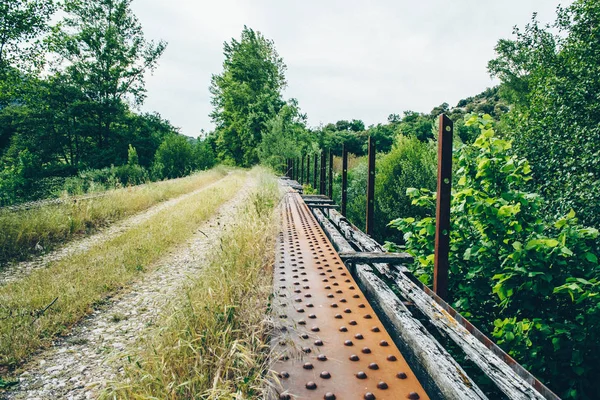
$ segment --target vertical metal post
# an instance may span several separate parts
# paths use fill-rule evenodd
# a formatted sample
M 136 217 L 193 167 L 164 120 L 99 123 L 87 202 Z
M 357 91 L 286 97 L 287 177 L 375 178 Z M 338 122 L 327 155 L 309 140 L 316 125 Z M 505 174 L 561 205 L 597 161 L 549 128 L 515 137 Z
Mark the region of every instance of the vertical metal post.
M 321 161 L 320 168 L 321 166 L 320 173 L 320 194 L 324 196 L 326 189 L 326 162 L 327 164 L 325 151 L 321 151 Z
M 374 222 L 374 217 L 375 173 L 375 152 L 376 152 L 374 139 L 369 135 L 368 144 L 368 169 L 367 192 L 367 200 L 366 223 L 366 233 L 371 236 L 373 232 Z
M 341 200 L 341 212 L 343 216 L 346 216 L 347 200 L 347 180 L 348 158 L 348 153 L 345 145 L 343 145 L 342 154 L 342 177 Z
M 435 293 L 443 299 L 448 300 L 448 276 L 449 264 L 450 228 L 451 189 L 452 177 L 452 155 L 453 133 L 453 123 L 446 115 L 442 114 L 439 118 L 438 157 L 438 169 L 436 219 L 434 269 L 433 289 Z
M 303 184 L 304 182 L 304 172 L 305 174 L 304 166 L 304 162 L 305 158 L 303 154 L 301 156 L 300 180 L 300 183 Z
M 317 176 L 318 160 L 318 156 L 316 153 L 314 156 L 313 181 L 313 189 L 318 190 L 317 181 Z
M 329 153 L 329 186 L 328 195 L 330 199 L 333 199 L 333 163 L 334 157 L 333 153 L 330 148 Z
M 293 181 L 295 178 L 295 159 L 291 158 L 293 159 L 290 159 L 291 163 L 291 177 Z

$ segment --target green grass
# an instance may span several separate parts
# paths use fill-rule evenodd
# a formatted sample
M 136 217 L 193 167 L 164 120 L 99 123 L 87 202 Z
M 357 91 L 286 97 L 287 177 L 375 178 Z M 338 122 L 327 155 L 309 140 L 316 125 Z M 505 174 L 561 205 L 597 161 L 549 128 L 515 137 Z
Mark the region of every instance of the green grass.
M 146 221 L 111 239 L 95 246 L 83 253 L 70 256 L 52 264 L 47 268 L 36 271 L 22 280 L 0 287 L 0 369 L 13 368 L 38 349 L 50 343 L 56 336 L 64 333 L 75 323 L 90 312 L 95 305 L 99 305 L 110 295 L 122 288 L 145 272 L 152 271 L 156 266 L 156 261 L 171 248 L 189 238 L 201 223 L 213 214 L 219 206 L 232 197 L 245 180 L 246 172 L 235 172 L 214 186 L 183 200 L 175 206 L 164 209 Z M 57 298 L 56 302 L 43 313 L 39 313 Z
M 226 175 L 226 171 L 222 167 L 198 173 L 188 177 L 109 191 L 102 197 L 68 202 L 55 205 L 49 205 L 34 209 L 19 211 L 0 211 L 0 269 L 5 262 L 25 259 L 36 251 L 36 245 L 48 250 L 78 234 L 84 234 L 128 216 L 147 209 L 158 203 L 192 191 L 212 183 Z
M 239 211 L 235 224 L 223 234 L 219 246 L 213 249 L 206 267 L 165 311 L 157 326 L 142 335 L 145 339 L 129 358 L 123 381 L 114 383 L 101 397 L 107 399 L 250 399 L 263 398 L 269 351 L 267 315 L 272 288 L 272 266 L 274 258 L 274 241 L 278 226 L 274 208 L 280 196 L 278 188 L 272 175 L 263 170 L 260 174 L 260 184 L 243 210 Z

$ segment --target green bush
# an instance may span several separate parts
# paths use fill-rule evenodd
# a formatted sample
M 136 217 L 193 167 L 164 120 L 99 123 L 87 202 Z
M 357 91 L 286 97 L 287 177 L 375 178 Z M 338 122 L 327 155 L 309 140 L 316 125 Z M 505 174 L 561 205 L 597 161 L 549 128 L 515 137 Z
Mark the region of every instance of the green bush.
M 429 142 L 423 142 L 415 137 L 399 136 L 392 150 L 377 160 L 375 186 L 375 216 L 374 235 L 378 241 L 395 240 L 402 240 L 397 230 L 389 228 L 387 224 L 389 220 L 404 217 L 420 217 L 426 215 L 426 210 L 411 204 L 411 200 L 406 194 L 406 189 L 412 187 L 426 188 L 432 190 L 436 188 L 437 174 L 437 162 L 435 146 Z
M 565 398 L 600 399 L 600 388 L 595 382 L 600 373 L 600 267 L 598 263 L 598 230 L 579 225 L 573 211 L 558 220 L 546 221 L 539 217 L 545 202 L 540 195 L 523 190 L 532 176 L 528 161 L 509 154 L 511 142 L 494 137 L 491 118 L 487 115 L 483 117 L 471 116 L 467 125 L 478 125 L 482 133 L 472 145 L 463 145 L 456 153 L 457 181 L 452 196 L 450 243 L 450 301 L 460 312 L 496 338 L 502 347 Z M 392 221 L 390 225 L 403 231 L 408 250 L 417 259 L 412 271 L 422 282 L 429 284 L 432 278 L 435 219 L 430 216 L 418 219 L 410 217 Z M 432 210 L 437 195 L 429 190 L 408 189 L 414 204 Z
M 181 177 L 187 175 L 193 170 L 194 166 L 193 148 L 187 138 L 181 135 L 171 135 L 166 137 L 157 150 L 155 157 L 155 165 L 153 169 L 153 175 L 158 175 L 162 179 L 167 178 L 171 179 Z

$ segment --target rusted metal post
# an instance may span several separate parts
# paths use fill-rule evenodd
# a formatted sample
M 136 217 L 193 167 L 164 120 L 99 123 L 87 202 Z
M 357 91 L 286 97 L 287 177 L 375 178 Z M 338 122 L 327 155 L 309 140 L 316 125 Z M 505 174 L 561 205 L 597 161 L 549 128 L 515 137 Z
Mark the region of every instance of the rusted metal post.
M 343 145 L 342 154 L 342 177 L 341 200 L 341 212 L 343 216 L 346 216 L 347 200 L 347 180 L 348 158 L 348 153 L 345 145 Z
M 451 189 L 452 177 L 452 155 L 453 133 L 453 123 L 446 115 L 442 114 L 439 118 L 438 157 L 437 197 L 436 214 L 435 248 L 433 289 L 435 293 L 446 301 L 448 297 L 448 284 L 450 228 Z
M 366 233 L 371 236 L 373 232 L 374 222 L 374 206 L 375 184 L 375 153 L 376 151 L 374 138 L 373 140 L 371 136 L 369 136 L 368 143 L 368 170 L 367 191 L 367 195 L 366 226 Z
M 292 157 L 291 162 L 291 177 L 293 181 L 295 178 L 295 161 Z
M 333 161 L 334 157 L 333 153 L 330 149 L 329 152 L 329 186 L 328 195 L 330 199 L 333 199 Z
M 319 194 L 324 195 L 326 190 L 326 156 L 325 151 L 321 151 L 321 161 L 320 168 L 321 166 L 320 173 L 320 190 Z
M 314 156 L 313 181 L 313 189 L 318 190 L 317 181 L 317 176 L 318 160 L 318 156 L 316 153 Z
M 300 183 L 303 184 L 304 182 L 304 172 L 305 174 L 304 166 L 304 162 L 305 158 L 303 154 L 301 156 L 301 160 L 300 177 Z

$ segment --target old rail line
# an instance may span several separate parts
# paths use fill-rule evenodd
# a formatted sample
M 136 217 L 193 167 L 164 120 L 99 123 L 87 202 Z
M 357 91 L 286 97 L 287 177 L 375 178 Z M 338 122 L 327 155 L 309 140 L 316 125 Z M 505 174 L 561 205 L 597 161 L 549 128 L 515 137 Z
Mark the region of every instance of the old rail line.
M 425 391 L 340 257 L 306 204 L 298 193 L 290 192 L 285 195 L 282 211 L 282 230 L 278 238 L 275 269 L 273 314 L 277 322 L 278 333 L 273 340 L 273 350 L 277 360 L 272 367 L 278 377 L 272 398 L 284 400 L 299 399 L 430 399 Z

